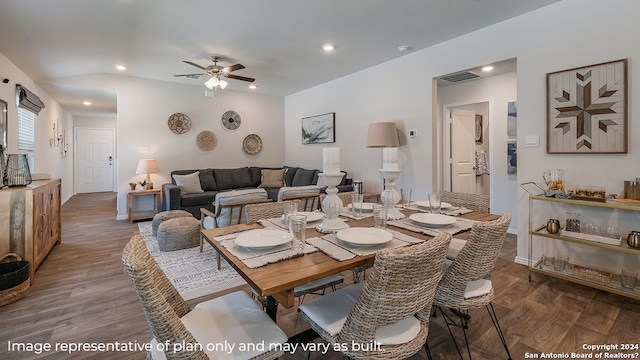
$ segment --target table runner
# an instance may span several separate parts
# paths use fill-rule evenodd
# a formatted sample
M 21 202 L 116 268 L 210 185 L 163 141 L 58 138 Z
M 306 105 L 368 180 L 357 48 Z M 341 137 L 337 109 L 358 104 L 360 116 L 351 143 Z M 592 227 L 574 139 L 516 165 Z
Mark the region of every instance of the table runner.
M 362 256 L 373 254 L 380 250 L 395 248 L 425 241 L 391 229 L 387 229 L 393 236 L 392 240 L 387 243 L 381 245 L 369 247 L 365 246 L 361 247 L 351 247 L 339 241 L 339 240 L 335 234 L 329 234 L 324 236 L 307 239 L 307 243 L 312 245 L 335 260 L 342 261 L 350 259 L 357 255 Z
M 452 235 L 454 235 L 468 230 L 478 221 L 461 218 L 457 218 L 455 223 L 451 225 L 438 228 L 429 228 L 415 224 L 408 216 L 407 218 L 388 222 L 388 225 L 399 227 L 404 229 L 423 234 L 435 237 L 436 236 L 443 232 L 446 232 Z

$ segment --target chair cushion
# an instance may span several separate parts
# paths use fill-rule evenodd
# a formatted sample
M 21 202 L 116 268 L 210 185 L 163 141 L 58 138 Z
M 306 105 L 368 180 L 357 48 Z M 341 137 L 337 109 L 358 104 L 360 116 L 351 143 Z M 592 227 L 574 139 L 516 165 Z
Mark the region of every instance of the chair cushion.
M 199 175 L 200 175 L 200 171 L 196 171 L 196 172 L 189 174 L 184 175 L 180 175 L 174 174 L 173 177 L 176 184 L 180 189 L 182 195 L 192 193 L 201 193 L 204 191 L 201 187 Z
M 488 294 L 492 290 L 492 285 L 491 280 L 485 279 L 477 279 L 479 280 L 470 281 L 467 285 L 465 289 L 464 298 L 467 299 L 484 295 Z
M 460 239 L 456 238 L 452 238 L 446 256 L 446 258 L 450 260 L 454 260 L 458 255 L 464 246 L 467 242 L 467 240 Z
M 282 201 L 288 199 L 297 198 L 301 196 L 310 195 L 320 194 L 320 189 L 315 185 L 311 185 L 307 186 L 285 187 L 279 189 L 277 201 Z
M 326 288 L 344 282 L 344 275 L 340 274 L 335 275 L 331 275 L 309 283 L 295 287 L 294 290 L 294 296 L 299 296 L 308 293 Z
M 287 169 L 272 170 L 270 169 L 263 169 L 261 172 L 261 182 L 259 187 L 264 188 L 283 187 L 285 184 L 285 176 Z
M 338 334 L 341 330 L 363 287 L 365 282 L 360 283 L 346 287 L 314 299 L 300 306 L 300 310 L 312 321 L 323 329 L 332 336 Z M 376 335 L 375 339 L 382 345 L 393 345 L 402 344 L 412 340 L 416 337 L 420 330 L 420 321 L 412 315 L 396 323 L 391 325 L 380 327 L 376 330 Z
M 204 350 L 210 359 L 248 359 L 253 358 L 263 353 L 254 347 L 247 347 L 246 351 L 239 351 L 239 344 L 256 344 L 264 342 L 266 352 L 270 344 L 281 344 L 287 341 L 287 336 L 246 293 L 239 291 L 200 303 L 190 312 L 180 319 L 198 343 L 203 344 Z M 230 354 L 222 347 L 216 351 L 206 349 L 206 344 L 225 344 L 225 342 L 234 347 Z M 157 351 L 157 340 L 152 339 L 152 359 L 166 359 L 165 353 Z
M 216 194 L 215 199 L 215 204 L 216 213 L 219 206 L 226 204 L 247 202 L 253 200 L 258 200 L 267 199 L 267 194 L 265 190 L 260 188 L 258 189 L 233 190 Z M 246 219 L 240 219 L 239 211 L 231 211 L 233 208 L 223 208 L 221 211 L 216 220 L 217 226 L 225 226 L 232 224 L 244 223 Z

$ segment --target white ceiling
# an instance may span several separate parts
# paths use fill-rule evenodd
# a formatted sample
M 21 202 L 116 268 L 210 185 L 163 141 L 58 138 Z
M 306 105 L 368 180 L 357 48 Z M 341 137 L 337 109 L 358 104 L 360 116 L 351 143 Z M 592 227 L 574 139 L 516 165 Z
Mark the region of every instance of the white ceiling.
M 459 36 L 553 3 L 560 0 L 323 0 L 316 1 L 280 0 L 0 0 L 0 51 L 72 114 L 115 113 L 115 92 L 59 86 L 56 82 L 66 77 L 108 73 L 202 86 L 202 80 L 175 78 L 174 74 L 197 73 L 198 69 L 182 62 L 186 60 L 208 66 L 212 55 L 222 56 L 222 66 L 240 63 L 247 67 L 232 74 L 256 78 L 257 92 L 280 96 L 288 95 Z M 229 89 L 249 91 L 246 81 L 230 80 Z M 324 52 L 320 46 L 325 43 L 333 43 L 337 48 L 331 53 Z M 128 70 L 121 72 L 114 68 L 116 64 L 126 65 Z M 83 100 L 93 101 L 90 110 L 81 104 Z M 402 44 L 411 47 L 406 53 L 397 50 Z

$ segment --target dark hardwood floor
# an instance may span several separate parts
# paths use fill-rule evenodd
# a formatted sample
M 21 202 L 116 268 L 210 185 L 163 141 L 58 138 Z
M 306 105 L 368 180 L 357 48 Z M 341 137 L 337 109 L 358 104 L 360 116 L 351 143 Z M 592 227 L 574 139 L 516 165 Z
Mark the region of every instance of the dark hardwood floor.
M 48 344 L 52 346 L 83 343 L 146 343 L 152 338 L 131 282 L 124 271 L 120 258 L 122 249 L 131 236 L 137 232 L 138 226 L 116 218 L 116 202 L 114 193 L 78 194 L 62 206 L 62 244 L 55 247 L 36 272 L 35 281 L 27 297 L 0 309 L 0 359 L 145 359 L 145 352 L 46 351 L 35 353 L 39 345 Z M 575 284 L 543 276 L 534 276 L 531 282 L 527 281 L 527 267 L 513 263 L 516 250 L 515 236 L 509 235 L 495 269 L 492 278 L 497 294 L 494 305 L 514 359 L 524 359 L 526 354 L 577 353 L 596 354 L 603 351 L 582 350 L 584 344 L 640 344 L 640 302 Z M 485 309 L 471 310 L 469 337 L 474 359 L 507 359 Z M 441 317 L 432 318 L 429 339 L 430 348 L 435 359 L 455 359 L 457 354 Z M 289 336 L 308 327 L 296 309 L 280 309 L 277 322 Z M 9 342 L 30 344 L 36 348 L 31 351 L 8 351 Z M 339 354 L 330 352 L 324 355 L 314 352 L 312 359 L 341 359 Z M 293 354 L 284 355 L 283 359 L 306 359 L 307 354 L 299 350 Z M 639 349 L 608 351 L 636 356 Z M 426 353 L 422 350 L 412 359 L 426 359 Z M 192 305 L 221 293 L 193 300 Z M 456 331 L 457 338 L 462 339 L 462 334 Z M 246 285 L 239 288 L 249 291 Z

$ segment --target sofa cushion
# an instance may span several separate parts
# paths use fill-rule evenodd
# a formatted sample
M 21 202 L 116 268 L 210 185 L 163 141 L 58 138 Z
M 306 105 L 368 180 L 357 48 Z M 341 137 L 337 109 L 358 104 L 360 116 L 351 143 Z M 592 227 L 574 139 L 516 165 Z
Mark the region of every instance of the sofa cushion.
M 209 168 L 208 169 L 204 169 L 200 170 L 200 182 L 201 186 L 204 191 L 214 191 L 218 190 L 217 184 L 214 177 L 213 170 L 214 169 Z
M 312 185 L 314 178 L 317 180 L 317 176 L 318 170 L 313 169 L 309 170 L 301 168 L 298 168 L 292 180 L 291 186 L 305 186 Z
M 287 169 L 272 170 L 268 169 L 263 169 L 261 173 L 262 173 L 261 182 L 259 187 L 265 188 L 268 187 L 283 187 L 284 185 L 285 176 Z
M 293 179 L 296 173 L 299 168 L 297 167 L 293 167 L 285 166 L 283 167 L 287 169 L 287 172 L 285 176 L 285 186 L 292 186 Z
M 214 176 L 219 190 L 235 189 L 239 188 L 248 187 L 252 187 L 251 175 L 250 171 L 248 167 L 242 167 L 244 168 L 226 169 L 213 169 Z
M 183 195 L 181 197 L 181 207 L 196 206 L 200 206 L 214 203 L 216 194 L 220 192 L 217 191 L 206 191 L 202 193 L 195 193 Z
M 184 175 L 180 175 L 174 174 L 173 178 L 177 185 L 180 189 L 182 194 L 198 193 L 202 193 L 203 189 L 201 187 L 199 174 L 201 172 L 197 171 L 190 174 Z

